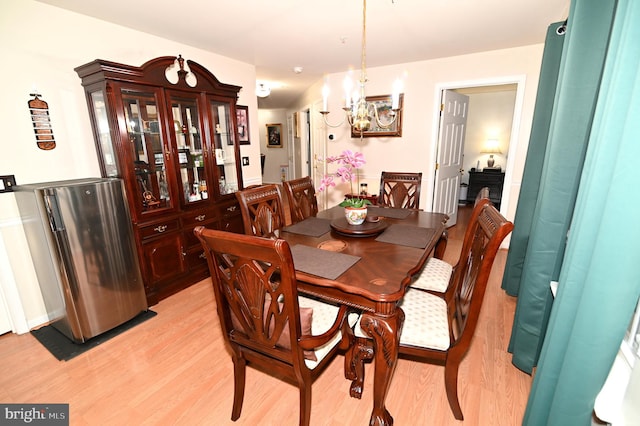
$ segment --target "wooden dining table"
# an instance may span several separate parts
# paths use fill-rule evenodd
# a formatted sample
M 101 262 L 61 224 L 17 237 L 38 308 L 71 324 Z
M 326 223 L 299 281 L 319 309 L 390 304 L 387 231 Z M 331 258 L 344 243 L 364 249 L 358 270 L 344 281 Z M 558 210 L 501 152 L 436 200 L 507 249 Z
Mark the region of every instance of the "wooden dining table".
M 360 323 L 362 330 L 373 339 L 374 386 L 373 395 L 374 401 L 370 425 L 393 425 L 393 418 L 386 408 L 385 401 L 398 357 L 399 337 L 405 315 L 398 306 L 414 274 L 421 270 L 444 233 L 448 215 L 421 211 L 384 208 L 369 208 L 369 216 L 378 216 L 378 222 L 367 222 L 359 226 L 348 225 L 344 219 L 344 207 L 333 207 L 303 221 L 283 229 L 280 237 L 288 241 L 293 255 L 299 292 L 351 307 L 362 312 Z M 362 378 L 356 377 L 355 366 L 345 365 L 345 375 L 352 380 L 350 396 L 360 398 L 362 393 Z M 334 265 L 342 269 L 334 270 Z

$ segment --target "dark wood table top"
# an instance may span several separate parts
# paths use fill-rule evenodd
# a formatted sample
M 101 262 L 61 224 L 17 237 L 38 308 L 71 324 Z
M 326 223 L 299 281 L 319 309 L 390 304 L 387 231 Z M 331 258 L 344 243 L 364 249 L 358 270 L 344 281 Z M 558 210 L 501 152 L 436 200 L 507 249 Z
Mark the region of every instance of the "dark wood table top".
M 301 283 L 300 291 L 310 293 L 369 310 L 380 311 L 380 304 L 394 303 L 402 298 L 412 275 L 422 268 L 443 232 L 447 218 L 446 214 L 412 211 L 405 219 L 384 218 L 384 208 L 377 212 L 381 221 L 387 221 L 389 225 L 398 224 L 433 229 L 432 235 L 424 248 L 419 248 L 376 241 L 378 235 L 366 236 L 349 236 L 332 230 L 318 237 L 307 236 L 290 232 L 282 232 L 281 237 L 289 242 L 292 247 L 298 244 L 325 249 L 360 257 L 359 261 L 337 278 L 333 280 L 297 271 L 296 276 Z M 339 206 L 318 213 L 317 217 L 330 220 L 338 219 L 344 216 L 344 209 Z

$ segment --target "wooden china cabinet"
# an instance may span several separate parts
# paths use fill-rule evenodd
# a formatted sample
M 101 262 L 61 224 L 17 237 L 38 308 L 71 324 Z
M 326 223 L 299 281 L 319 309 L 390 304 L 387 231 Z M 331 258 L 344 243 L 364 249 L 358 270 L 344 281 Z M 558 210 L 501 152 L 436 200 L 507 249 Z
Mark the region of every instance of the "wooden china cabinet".
M 216 77 L 201 65 L 178 56 L 155 58 L 138 67 L 101 60 L 96 60 L 76 68 L 85 90 L 103 177 L 118 177 L 124 180 L 135 232 L 137 248 L 149 305 L 154 305 L 160 300 L 204 278 L 209 274 L 203 250 L 193 233 L 193 228 L 198 225 L 241 233 L 243 229 L 241 214 L 234 193 L 242 187 L 242 176 L 236 124 L 236 101 L 240 87 L 219 82 Z

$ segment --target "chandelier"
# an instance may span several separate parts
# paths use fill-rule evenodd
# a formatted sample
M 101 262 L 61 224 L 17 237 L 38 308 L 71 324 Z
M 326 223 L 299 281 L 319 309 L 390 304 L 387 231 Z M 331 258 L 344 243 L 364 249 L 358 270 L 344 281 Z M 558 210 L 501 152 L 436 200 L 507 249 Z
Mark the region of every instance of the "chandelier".
M 395 123 L 399 109 L 399 98 L 401 87 L 401 83 L 398 79 L 394 84 L 392 98 L 392 111 L 388 114 L 390 121 L 385 122 L 381 121 L 375 104 L 367 102 L 365 92 L 365 85 L 367 81 L 366 66 L 366 0 L 363 0 L 363 16 L 362 39 L 361 62 L 361 72 L 359 82 L 359 88 L 351 95 L 352 83 L 349 76 L 345 77 L 344 85 L 345 93 L 345 104 L 343 109 L 345 113 L 345 117 L 339 124 L 335 125 L 330 124 L 327 119 L 328 112 L 328 101 L 329 89 L 326 83 L 323 89 L 323 109 L 319 112 L 322 114 L 325 124 L 330 127 L 338 127 L 342 125 L 346 119 L 351 127 L 354 134 L 359 134 L 361 138 L 366 130 L 367 132 L 370 128 L 374 120 L 377 127 L 386 130 L 391 128 Z

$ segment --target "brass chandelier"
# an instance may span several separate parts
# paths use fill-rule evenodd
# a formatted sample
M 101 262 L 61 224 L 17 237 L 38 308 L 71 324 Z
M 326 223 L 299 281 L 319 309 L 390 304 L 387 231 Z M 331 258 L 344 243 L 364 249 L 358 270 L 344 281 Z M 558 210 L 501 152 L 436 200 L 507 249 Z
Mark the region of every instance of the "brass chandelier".
M 330 127 L 338 127 L 342 125 L 346 119 L 352 128 L 354 134 L 362 135 L 371 128 L 371 125 L 374 120 L 377 127 L 386 130 L 391 128 L 397 119 L 399 109 L 399 98 L 401 87 L 401 83 L 399 79 L 394 84 L 392 98 L 392 110 L 388 115 L 392 118 L 387 122 L 381 122 L 376 106 L 373 103 L 367 102 L 365 92 L 365 85 L 367 81 L 366 66 L 366 0 L 363 0 L 363 16 L 362 39 L 361 62 L 361 71 L 358 90 L 351 94 L 352 85 L 351 80 L 347 74 L 344 84 L 345 94 L 345 106 L 342 108 L 345 112 L 345 117 L 339 124 L 335 125 L 330 124 L 327 119 L 328 112 L 328 99 L 329 89 L 326 83 L 323 89 L 323 109 L 319 112 L 322 114 L 325 124 Z

